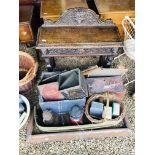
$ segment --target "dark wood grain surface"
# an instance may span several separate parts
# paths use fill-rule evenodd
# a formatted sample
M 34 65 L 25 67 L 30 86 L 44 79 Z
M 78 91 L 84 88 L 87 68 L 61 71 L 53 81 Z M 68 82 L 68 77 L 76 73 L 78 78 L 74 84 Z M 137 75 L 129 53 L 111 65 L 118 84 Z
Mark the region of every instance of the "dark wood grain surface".
M 32 23 L 32 19 L 34 6 L 30 5 L 21 5 L 23 6 L 19 6 L 19 40 L 20 42 L 29 43 L 34 41 L 34 39 L 31 23 Z
M 19 7 L 19 22 L 30 22 L 31 21 L 33 12 L 34 6 L 30 5 L 23 5 Z
M 105 20 L 108 19 L 112 19 L 114 23 L 115 23 L 118 28 L 120 35 L 123 41 L 124 37 L 124 33 L 123 28 L 121 23 L 124 17 L 127 16 L 131 17 L 135 17 L 135 0 L 94 0 L 95 3 L 98 11 L 101 17 L 101 19 Z
M 117 13 L 115 12 L 130 11 L 134 11 L 135 9 L 135 0 L 94 0 L 97 8 L 100 14 L 104 14 L 108 12 L 113 12 Z
M 22 5 L 28 5 L 36 3 L 38 0 L 19 0 L 19 4 Z
M 71 8 L 80 7 L 88 8 L 88 6 L 86 0 L 42 0 L 41 3 L 41 18 L 45 19 L 43 20 L 49 19 L 54 20 L 54 21 L 58 19 L 63 12 L 67 9 Z
M 108 42 L 120 42 L 120 38 L 115 27 L 109 27 L 93 26 L 85 27 L 87 26 L 75 27 L 71 26 L 69 27 L 41 27 L 39 33 L 38 47 L 39 46 L 51 46 L 49 47 L 56 46 L 66 46 L 66 47 L 74 44 L 78 46 L 103 44 L 107 42 L 108 45 Z

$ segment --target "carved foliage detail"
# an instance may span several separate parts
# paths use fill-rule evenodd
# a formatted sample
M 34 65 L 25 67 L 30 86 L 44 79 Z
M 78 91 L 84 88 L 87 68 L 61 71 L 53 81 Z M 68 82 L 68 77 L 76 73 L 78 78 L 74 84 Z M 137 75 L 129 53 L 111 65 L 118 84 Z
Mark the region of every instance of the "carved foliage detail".
M 43 55 L 66 55 L 64 54 L 73 55 L 81 54 L 86 55 L 86 53 L 89 55 L 98 53 L 100 56 L 100 54 L 102 55 L 107 54 L 105 55 L 110 54 L 116 54 L 115 50 L 113 49 L 115 48 L 103 48 L 97 49 L 99 48 L 95 48 L 91 49 L 80 49 L 82 50 L 76 49 L 48 49 L 46 52 L 46 54 L 42 51 Z
M 81 8 L 71 8 L 73 9 L 69 9 L 65 11 L 59 19 L 58 21 L 54 22 L 50 20 L 46 20 L 43 25 L 43 27 L 50 26 L 58 26 L 58 25 L 62 26 L 66 25 L 67 26 L 89 26 L 87 25 L 94 26 L 92 25 L 97 26 L 114 26 L 113 22 L 112 21 L 112 20 L 101 21 L 99 18 L 99 15 L 98 15 L 93 11 L 89 9 Z

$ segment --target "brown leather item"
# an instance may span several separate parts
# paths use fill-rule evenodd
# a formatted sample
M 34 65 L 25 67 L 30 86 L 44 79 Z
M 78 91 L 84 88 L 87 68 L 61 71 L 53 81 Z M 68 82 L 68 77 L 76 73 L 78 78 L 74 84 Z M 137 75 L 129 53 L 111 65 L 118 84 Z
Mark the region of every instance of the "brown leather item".
M 20 6 L 19 9 L 19 41 L 22 42 L 30 43 L 34 42 L 34 38 L 32 28 L 32 19 L 33 11 L 34 7 L 30 5 L 25 5 L 27 6 L 23 5 L 25 6 Z
M 39 91 L 41 96 L 46 100 L 59 100 L 64 98 L 60 91 L 59 90 L 59 86 L 58 82 L 54 82 L 52 83 L 41 85 L 38 86 Z

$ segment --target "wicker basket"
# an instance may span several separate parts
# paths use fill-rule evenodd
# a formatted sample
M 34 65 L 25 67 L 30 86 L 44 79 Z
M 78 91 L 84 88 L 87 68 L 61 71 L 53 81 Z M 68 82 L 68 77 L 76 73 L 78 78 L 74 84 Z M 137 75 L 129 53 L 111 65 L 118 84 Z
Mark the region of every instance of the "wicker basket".
M 38 63 L 36 62 L 35 61 L 33 57 L 27 53 L 20 51 L 19 54 L 19 79 L 20 77 L 19 82 L 19 91 L 20 93 L 24 93 L 31 89 L 33 85 L 34 79 L 35 78 L 38 67 Z
M 134 60 L 135 58 L 134 53 L 135 55 L 135 18 L 131 18 L 127 16 L 124 16 L 126 17 L 122 20 L 122 24 L 124 31 L 125 35 L 124 36 L 124 48 L 123 48 L 125 52 L 128 57 Z
M 88 119 L 93 123 L 102 123 L 103 127 L 106 127 L 116 125 L 120 123 L 123 119 L 125 116 L 125 108 L 124 104 L 120 101 L 116 95 L 111 93 L 105 93 L 103 94 L 96 94 L 91 96 L 88 100 L 86 104 L 85 111 L 85 113 Z M 120 116 L 116 117 L 117 118 L 108 119 L 102 118 L 104 119 L 96 119 L 92 117 L 91 116 L 89 112 L 90 106 L 92 101 L 93 101 L 100 98 L 103 98 L 103 100 L 107 101 L 106 107 L 109 107 L 109 102 L 113 101 L 117 101 L 116 102 L 120 103 L 121 111 L 121 112 Z M 106 113 L 105 114 L 106 116 Z

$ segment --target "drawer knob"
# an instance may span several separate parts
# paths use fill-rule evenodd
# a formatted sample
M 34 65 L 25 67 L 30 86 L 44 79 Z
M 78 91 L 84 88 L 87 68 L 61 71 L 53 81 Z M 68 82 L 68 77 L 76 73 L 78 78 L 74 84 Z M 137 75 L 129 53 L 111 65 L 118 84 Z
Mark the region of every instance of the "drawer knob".
M 27 32 L 23 31 L 25 32 L 22 32 L 22 35 L 25 35 L 23 36 L 27 35 Z

